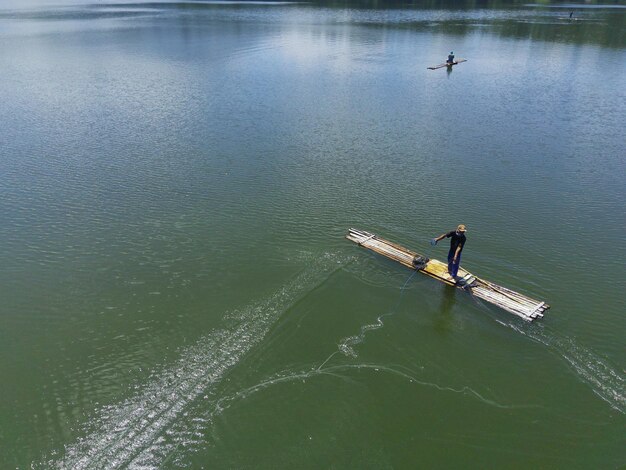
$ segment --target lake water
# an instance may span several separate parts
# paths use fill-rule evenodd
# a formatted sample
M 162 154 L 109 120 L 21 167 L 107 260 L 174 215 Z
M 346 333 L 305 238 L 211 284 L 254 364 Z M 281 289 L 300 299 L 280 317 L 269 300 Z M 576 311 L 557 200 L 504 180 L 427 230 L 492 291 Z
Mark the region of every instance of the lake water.
M 459 7 L 377 9 L 294 3 L 13 3 L 0 6 L 0 468 L 615 468 L 626 463 L 626 283 L 626 9 L 618 5 L 553 8 L 522 4 L 489 8 Z M 433 258 L 446 259 L 446 243 L 431 247 L 428 240 L 461 223 L 469 226 L 462 265 L 479 276 L 551 304 L 544 320 L 533 325 L 344 240 L 349 226 L 372 231 Z M 444 61 L 450 50 L 468 61 L 452 69 L 426 70 Z

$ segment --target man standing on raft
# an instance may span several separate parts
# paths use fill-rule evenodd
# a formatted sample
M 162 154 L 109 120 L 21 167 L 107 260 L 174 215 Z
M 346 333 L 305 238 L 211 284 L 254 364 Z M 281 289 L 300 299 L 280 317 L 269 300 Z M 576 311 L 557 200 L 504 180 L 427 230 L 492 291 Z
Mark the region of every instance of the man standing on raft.
M 465 233 L 466 229 L 465 225 L 459 224 L 456 230 L 445 233 L 436 238 L 432 239 L 431 243 L 434 247 L 438 242 L 444 238 L 451 238 L 450 249 L 448 255 L 448 272 L 452 279 L 452 280 L 456 281 L 456 277 L 459 269 L 461 259 L 461 255 L 466 239 Z

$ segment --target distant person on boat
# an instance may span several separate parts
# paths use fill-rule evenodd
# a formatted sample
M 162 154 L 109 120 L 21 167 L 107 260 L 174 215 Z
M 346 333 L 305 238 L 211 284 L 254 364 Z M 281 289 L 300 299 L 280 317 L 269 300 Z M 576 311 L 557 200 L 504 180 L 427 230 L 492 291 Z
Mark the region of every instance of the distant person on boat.
M 448 56 L 446 63 L 449 64 L 454 64 L 454 59 L 455 57 L 453 52 L 452 50 Z
M 571 11 L 569 15 L 570 20 L 573 16 L 574 12 L 575 11 Z
M 450 249 L 448 255 L 448 273 L 453 280 L 456 280 L 457 275 L 460 265 L 461 255 L 466 239 L 465 233 L 466 229 L 465 225 L 461 224 L 454 230 L 443 234 L 431 241 L 431 245 L 436 245 L 438 241 L 442 240 L 444 238 L 451 238 Z

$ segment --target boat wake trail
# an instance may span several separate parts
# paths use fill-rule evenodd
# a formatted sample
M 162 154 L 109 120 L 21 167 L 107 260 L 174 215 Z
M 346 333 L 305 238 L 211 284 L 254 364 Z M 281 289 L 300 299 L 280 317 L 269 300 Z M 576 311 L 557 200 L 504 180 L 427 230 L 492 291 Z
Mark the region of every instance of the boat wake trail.
M 332 254 L 325 255 L 308 264 L 305 270 L 268 298 L 227 315 L 227 319 L 233 326 L 214 331 L 183 351 L 178 361 L 166 369 L 153 372 L 152 378 L 139 394 L 130 398 L 119 404 L 104 407 L 84 431 L 86 436 L 65 447 L 64 457 L 35 464 L 34 468 L 84 469 L 115 468 L 157 468 L 182 442 L 173 432 L 177 421 L 185 417 L 192 403 L 199 399 L 211 399 L 218 385 L 230 369 L 238 363 L 256 345 L 263 339 L 277 319 L 297 301 L 325 280 L 349 261 Z
M 577 374 L 581 378 L 590 386 L 593 392 L 613 408 L 621 413 L 626 415 L 626 378 L 604 360 L 594 353 L 579 345 L 572 339 L 565 337 L 561 337 L 556 333 L 552 333 L 543 324 L 534 324 L 521 327 L 512 323 L 506 323 L 498 320 L 498 322 L 513 329 L 537 342 L 543 344 L 552 350 L 567 362 Z

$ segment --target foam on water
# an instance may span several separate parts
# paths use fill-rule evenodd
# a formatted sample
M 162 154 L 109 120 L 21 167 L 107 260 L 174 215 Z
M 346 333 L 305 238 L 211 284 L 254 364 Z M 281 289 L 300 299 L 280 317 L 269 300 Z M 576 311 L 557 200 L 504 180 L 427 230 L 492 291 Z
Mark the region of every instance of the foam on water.
M 521 326 L 512 322 L 505 322 L 498 320 L 498 322 L 546 346 L 567 362 L 580 378 L 591 387 L 592 391 L 614 409 L 626 415 L 626 378 L 611 366 L 607 361 L 588 349 L 578 344 L 572 339 L 551 331 L 544 324 L 534 324 Z
M 190 466 L 185 459 L 192 453 L 206 448 L 211 439 L 207 434 L 207 430 L 213 423 L 215 417 L 236 403 L 248 398 L 256 393 L 276 385 L 292 382 L 299 382 L 306 383 L 307 380 L 318 377 L 332 377 L 342 380 L 354 380 L 351 374 L 361 371 L 365 371 L 375 374 L 387 374 L 407 380 L 411 384 L 421 387 L 433 388 L 440 392 L 458 394 L 473 400 L 477 400 L 485 405 L 501 409 L 522 409 L 541 408 L 537 405 L 515 404 L 502 403 L 485 396 L 469 386 L 449 386 L 421 379 L 419 370 L 413 370 L 401 365 L 393 364 L 363 363 L 351 363 L 326 366 L 319 366 L 313 365 L 299 370 L 287 369 L 273 374 L 257 384 L 220 398 L 211 403 L 189 421 L 176 423 L 179 427 L 171 430 L 177 446 L 170 446 L 170 453 L 162 456 L 161 462 L 172 461 L 178 466 L 183 467 Z M 180 451 L 181 446 L 185 447 L 185 452 Z M 328 362 L 329 357 L 324 363 Z
M 208 334 L 192 346 L 183 350 L 179 360 L 172 366 L 153 374 L 153 380 L 144 386 L 141 392 L 118 404 L 104 407 L 88 425 L 84 432 L 85 436 L 65 448 L 64 456 L 58 459 L 53 458 L 32 466 L 36 468 L 82 469 L 97 468 L 153 468 L 161 464 L 164 458 L 181 444 L 167 437 L 175 422 L 186 414 L 188 406 L 197 398 L 209 398 L 226 373 L 263 339 L 277 319 L 297 301 L 323 282 L 348 261 L 333 254 L 327 253 L 309 263 L 306 269 L 268 298 L 227 315 L 227 321 L 234 324 Z
M 147 384 L 139 394 L 119 404 L 103 408 L 90 424 L 85 437 L 66 447 L 64 458 L 45 461 L 37 467 L 84 469 L 108 467 L 153 468 L 166 464 L 185 465 L 185 459 L 195 450 L 207 448 L 207 433 L 217 416 L 234 404 L 274 385 L 325 376 L 347 380 L 357 371 L 388 374 L 405 379 L 416 386 L 434 388 L 441 392 L 460 394 L 489 406 L 503 409 L 540 408 L 536 405 L 502 403 L 467 386 L 451 386 L 424 380 L 419 371 L 395 364 L 359 363 L 329 364 L 338 353 L 353 359 L 359 357 L 353 346 L 364 342 L 367 332 L 383 328 L 384 318 L 394 314 L 402 299 L 403 291 L 415 272 L 408 277 L 401 290 L 397 305 L 370 324 L 362 325 L 358 334 L 341 339 L 336 350 L 320 363 L 294 369 L 288 368 L 271 375 L 256 384 L 233 393 L 222 395 L 218 387 L 230 369 L 240 362 L 247 353 L 264 338 L 277 319 L 293 304 L 350 261 L 330 253 L 308 264 L 307 269 L 268 298 L 227 314 L 226 319 L 234 325 L 213 332 L 182 352 L 180 358 L 173 366 L 154 373 L 154 380 Z M 621 413 L 625 413 L 624 378 L 599 357 L 567 338 L 560 338 L 546 329 L 545 325 L 524 325 L 496 320 L 502 324 L 552 349 L 565 359 L 596 394 Z
M 507 321 L 495 320 L 500 323 L 548 347 L 568 362 L 578 376 L 591 387 L 593 392 L 615 409 L 623 414 L 626 414 L 626 397 L 624 393 L 626 389 L 626 378 L 596 354 L 578 344 L 570 338 L 560 336 L 556 333 L 550 331 L 541 323 L 521 326 L 515 320 Z M 355 359 L 358 355 L 352 347 L 363 342 L 368 331 L 377 330 L 384 326 L 383 319 L 396 311 L 402 299 L 402 295 L 406 286 L 416 271 L 414 271 L 409 277 L 403 286 L 396 306 L 388 312 L 379 316 L 374 323 L 363 325 L 358 334 L 344 338 L 338 343 L 338 350 L 329 356 L 316 370 L 320 371 L 339 352 Z M 482 302 L 476 301 L 483 309 L 489 310 Z
M 340 352 L 347 356 L 353 357 L 357 357 L 357 354 L 353 347 L 354 345 L 362 343 L 365 339 L 366 335 L 368 331 L 376 330 L 381 328 L 385 325 L 383 319 L 394 314 L 402 301 L 404 290 L 409 282 L 417 272 L 415 269 L 409 276 L 402 287 L 399 298 L 395 306 L 388 312 L 379 316 L 374 323 L 361 326 L 359 334 L 343 338 L 339 343 L 338 347 L 338 351 L 332 354 L 320 365 L 319 370 L 323 366 L 338 352 Z

